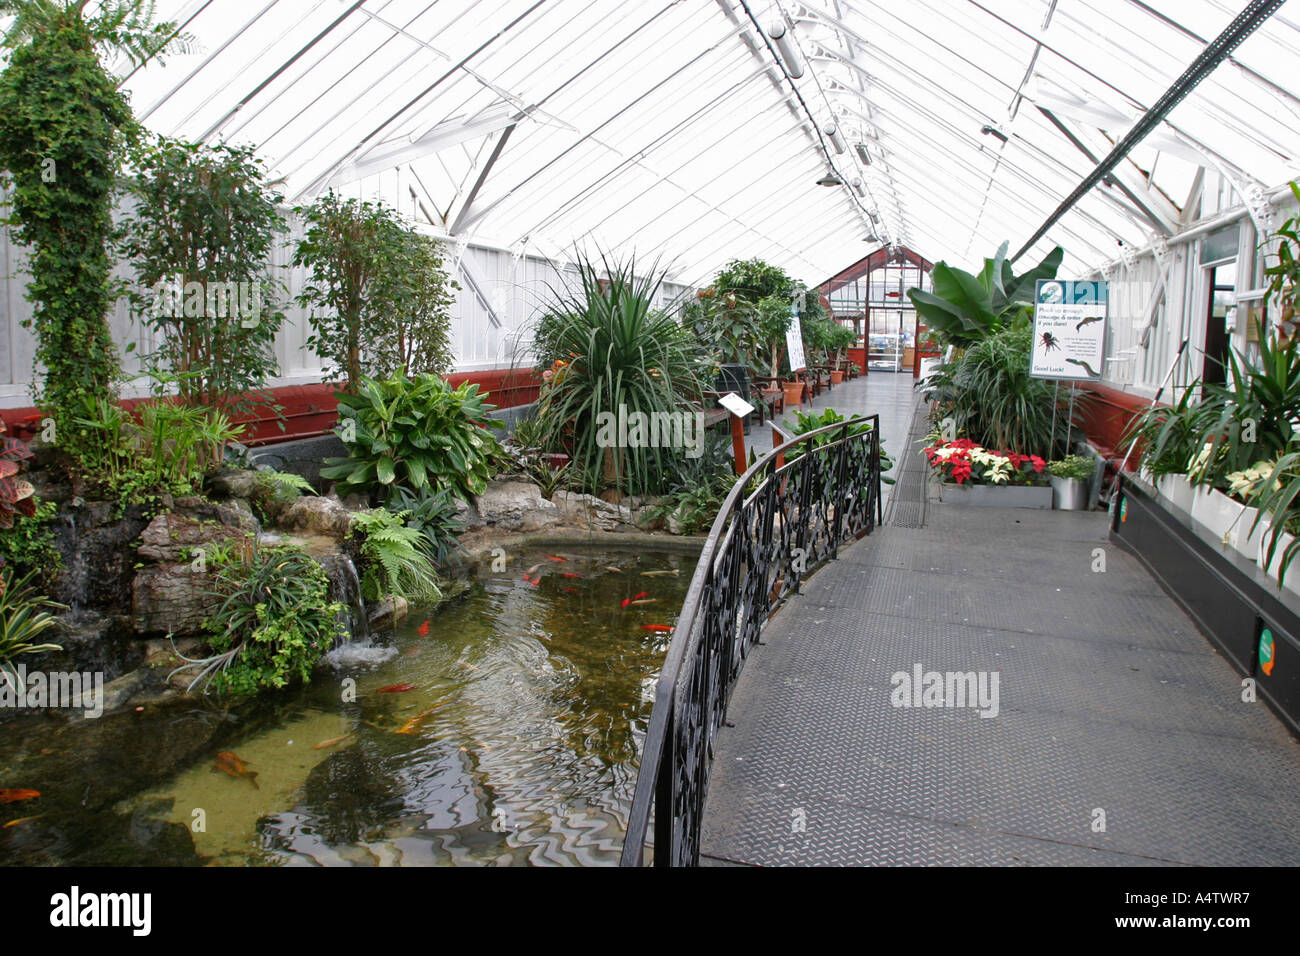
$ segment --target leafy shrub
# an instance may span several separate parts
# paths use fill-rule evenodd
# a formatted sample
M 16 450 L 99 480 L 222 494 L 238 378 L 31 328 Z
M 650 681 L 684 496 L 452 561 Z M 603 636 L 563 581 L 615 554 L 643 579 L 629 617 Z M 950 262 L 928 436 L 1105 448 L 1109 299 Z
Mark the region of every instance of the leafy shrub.
M 34 518 L 37 507 L 34 495 L 34 486 L 18 477 L 24 467 L 21 463 L 32 458 L 33 454 L 24 442 L 6 436 L 7 425 L 0 418 L 0 528 L 8 529 L 13 527 L 16 517 Z
M 206 623 L 209 646 L 218 653 L 215 657 L 189 663 L 187 667 L 203 666 L 195 683 L 208 673 L 217 690 L 244 695 L 266 688 L 281 688 L 296 680 L 309 681 L 313 668 L 343 634 L 340 619 L 343 605 L 329 602 L 329 581 L 322 567 L 301 549 L 286 546 L 257 549 L 249 563 L 236 562 L 225 565 L 217 575 L 217 589 L 224 600 Z
M 851 418 L 828 407 L 818 414 L 808 413 L 795 409 L 796 424 L 793 430 L 796 435 L 802 435 L 832 425 L 848 421 Z M 894 468 L 895 460 L 885 451 L 883 438 L 879 441 L 881 478 L 883 484 L 894 484 L 896 480 L 885 473 Z M 814 447 L 821 446 L 836 440 L 840 437 L 840 433 L 833 432 L 812 439 Z M 862 422 L 848 430 L 850 435 L 866 434 L 872 431 L 873 425 L 869 422 Z
M 415 492 L 445 488 L 462 498 L 482 494 L 492 473 L 492 459 L 504 453 L 488 429 L 501 429 L 504 424 L 486 414 L 493 407 L 485 403 L 476 385 L 465 383 L 455 389 L 439 376 L 425 372 L 408 378 L 401 369 L 385 380 L 364 380 L 356 395 L 341 394 L 339 401 L 339 416 L 349 457 L 328 460 L 321 476 L 336 481 L 340 496 L 358 491 L 387 499 L 395 488 L 402 487 Z
M 152 493 L 190 494 L 201 487 L 205 473 L 222 462 L 225 445 L 242 435 L 242 426 L 232 426 L 226 413 L 218 409 L 182 404 L 169 398 L 158 398 L 140 405 L 131 414 L 115 402 L 98 399 L 83 404 L 81 416 L 74 421 L 82 436 L 83 460 L 92 480 L 125 500 L 137 500 Z
M 1037 281 L 1054 278 L 1063 259 L 1063 250 L 1056 246 L 1036 267 L 1017 277 L 1006 257 L 1008 245 L 1005 241 L 998 250 L 994 259 L 985 259 L 982 271 L 977 276 L 942 262 L 936 263 L 931 273 L 933 293 L 917 288 L 908 289 L 908 295 L 924 324 L 942 343 L 963 347 L 971 346 L 1004 329 L 1026 327 L 1032 311 Z
M 1135 444 L 1141 449 L 1141 464 L 1154 475 L 1186 474 L 1191 460 L 1201 448 L 1202 422 L 1208 411 L 1195 400 L 1195 387 L 1188 387 L 1174 406 L 1152 405 L 1144 408 L 1131 419 L 1121 440 L 1125 447 Z
M 701 456 L 695 459 L 683 458 L 674 461 L 668 482 L 669 486 L 665 501 L 646 513 L 651 520 L 663 520 L 673 515 L 683 533 L 692 534 L 709 529 L 736 478 L 729 438 L 711 432 L 706 434 Z
M 345 391 L 355 391 L 364 377 L 383 378 L 404 368 L 413 373 L 442 372 L 451 364 L 449 307 L 456 284 L 445 273 L 441 243 L 411 229 L 396 210 L 384 204 L 342 198 L 331 190 L 310 205 L 296 210 L 305 220 L 307 231 L 295 250 L 294 265 L 306 266 L 312 271 L 297 301 L 310 310 L 314 333 L 307 344 L 332 364 L 328 375 L 345 377 Z
M 1069 455 L 1064 458 L 1049 463 L 1048 470 L 1053 477 L 1086 481 L 1091 480 L 1096 471 L 1096 459 L 1090 456 L 1082 455 Z
M 382 508 L 356 514 L 353 518 L 353 533 L 361 537 L 361 581 L 363 594 L 369 600 L 377 600 L 385 594 L 394 594 L 414 602 L 439 600 L 442 595 L 438 586 L 432 546 L 422 530 L 405 525 L 406 513 L 390 511 Z
M 31 574 L 34 580 L 44 585 L 50 584 L 55 574 L 62 566 L 62 556 L 54 547 L 54 531 L 52 522 L 57 510 L 56 505 L 49 501 L 38 501 L 32 516 L 19 513 L 14 517 L 12 525 L 0 539 L 0 563 L 13 568 L 17 574 Z

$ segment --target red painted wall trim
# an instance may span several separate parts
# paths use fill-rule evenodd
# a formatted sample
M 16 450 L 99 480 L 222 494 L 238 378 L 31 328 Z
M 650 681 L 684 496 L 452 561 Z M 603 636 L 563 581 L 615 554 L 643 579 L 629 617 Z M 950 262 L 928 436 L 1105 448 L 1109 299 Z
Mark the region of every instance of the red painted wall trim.
M 1121 438 L 1134 416 L 1150 404 L 1151 399 L 1102 384 L 1094 383 L 1080 388 L 1080 392 L 1089 394 L 1090 398 L 1080 413 L 1085 432 L 1092 443 L 1100 449 L 1123 456 L 1125 450 L 1122 446 Z
M 274 415 L 268 413 L 238 420 L 246 426 L 245 444 L 259 445 L 322 434 L 335 426 L 337 405 L 334 385 L 319 383 L 272 388 L 268 391 L 282 407 L 285 429 L 281 430 Z M 532 369 L 505 368 L 449 374 L 446 379 L 455 387 L 466 381 L 479 385 L 480 391 L 486 393 L 490 402 L 500 408 L 510 408 L 537 400 L 541 380 Z M 29 437 L 39 431 L 40 415 L 35 407 L 0 409 L 0 414 L 14 437 Z M 133 409 L 142 399 L 125 399 L 120 403 L 127 409 Z

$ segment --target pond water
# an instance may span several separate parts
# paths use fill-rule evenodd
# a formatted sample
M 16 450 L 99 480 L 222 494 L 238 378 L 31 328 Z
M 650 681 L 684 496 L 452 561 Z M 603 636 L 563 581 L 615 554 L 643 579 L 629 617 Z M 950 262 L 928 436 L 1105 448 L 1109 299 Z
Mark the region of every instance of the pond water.
M 41 797 L 0 806 L 0 865 L 597 865 L 617 863 L 659 669 L 694 566 L 694 555 L 648 552 L 632 555 L 570 549 L 516 555 L 505 573 L 480 572 L 466 593 L 431 613 L 414 612 L 392 633 L 366 645 L 344 647 L 310 685 L 231 705 L 211 695 L 150 705 L 97 719 L 26 716 L 0 723 L 0 788 L 39 790 Z

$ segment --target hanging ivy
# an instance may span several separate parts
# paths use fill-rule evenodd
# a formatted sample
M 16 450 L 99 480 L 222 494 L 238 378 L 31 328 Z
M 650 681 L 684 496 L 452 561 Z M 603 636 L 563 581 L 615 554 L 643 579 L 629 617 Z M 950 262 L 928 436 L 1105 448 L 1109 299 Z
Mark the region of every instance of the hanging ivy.
M 114 182 L 126 138 L 136 129 L 128 101 L 101 62 L 100 52 L 121 52 L 137 63 L 173 46 L 177 35 L 173 24 L 152 24 L 153 4 L 144 0 L 99 3 L 93 16 L 85 16 L 86 1 L 64 3 L 53 0 L 0 0 L 0 16 L 12 16 L 4 42 L 12 51 L 0 81 L 0 169 L 4 169 L 12 203 L 6 223 L 14 228 L 14 238 L 30 248 L 28 296 L 34 307 L 30 325 L 36 333 L 37 401 L 56 424 L 56 439 L 69 453 L 79 453 L 77 419 L 94 402 L 114 399 L 120 359 L 106 319 L 115 298 L 108 247 Z

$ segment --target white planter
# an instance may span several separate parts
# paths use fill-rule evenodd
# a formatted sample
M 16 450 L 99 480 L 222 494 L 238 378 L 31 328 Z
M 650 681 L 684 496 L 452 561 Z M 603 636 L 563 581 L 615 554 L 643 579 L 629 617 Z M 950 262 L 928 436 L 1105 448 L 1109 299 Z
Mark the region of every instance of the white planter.
M 1255 529 L 1251 530 L 1258 514 L 1258 509 L 1251 507 L 1243 507 L 1242 515 L 1233 529 L 1229 532 L 1233 545 L 1237 551 L 1249 560 L 1254 561 L 1258 559 L 1260 541 L 1267 529 L 1267 520 L 1262 520 Z
M 1258 554 L 1257 561 L 1260 569 L 1264 571 L 1270 579 L 1272 586 L 1277 587 L 1277 571 L 1286 548 L 1295 538 L 1288 533 L 1282 532 L 1279 537 L 1277 548 L 1272 563 L 1265 560 L 1270 534 L 1269 518 L 1265 518 L 1261 523 L 1261 531 L 1258 541 Z M 1289 591 L 1300 596 L 1300 555 L 1297 555 L 1288 569 L 1282 586 Z
M 1229 548 L 1234 546 L 1234 536 L 1241 520 L 1245 507 L 1217 490 L 1196 487 L 1191 512 L 1192 520 L 1201 526 L 1207 533 L 1224 547 Z
M 1190 512 L 1193 504 L 1195 490 L 1185 475 L 1175 474 L 1168 474 L 1157 477 L 1157 488 L 1161 497 L 1174 507 L 1185 512 Z

